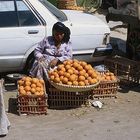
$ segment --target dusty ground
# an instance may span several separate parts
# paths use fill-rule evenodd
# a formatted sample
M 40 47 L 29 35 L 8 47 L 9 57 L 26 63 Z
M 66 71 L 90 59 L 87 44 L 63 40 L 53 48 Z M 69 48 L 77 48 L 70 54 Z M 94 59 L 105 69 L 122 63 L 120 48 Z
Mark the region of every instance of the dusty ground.
M 140 140 L 140 86 L 132 88 L 124 87 L 126 88 L 120 88 L 116 98 L 99 99 L 103 103 L 103 107 L 100 110 L 92 106 L 66 110 L 56 110 L 48 109 L 48 114 L 39 116 L 18 116 L 15 111 L 16 104 L 11 103 L 15 98 L 17 93 L 15 89 L 5 92 L 4 96 L 5 100 L 6 109 L 12 113 L 8 113 L 8 117 L 11 123 L 11 128 L 10 126 L 9 132 L 7 136 L 0 139 L 7 140 Z M 119 47 L 125 52 L 125 45 L 126 35 L 127 31 L 126 28 L 113 28 L 117 25 L 122 25 L 122 22 L 110 22 L 109 25 L 111 29 L 111 41 L 119 43 Z M 100 17 L 100 18 L 104 20 L 104 16 L 97 13 L 96 15 Z
M 92 106 L 66 110 L 56 110 L 48 109 L 48 115 L 32 116 L 23 116 L 25 115 L 19 116 L 13 112 L 14 108 L 9 110 L 14 113 L 8 113 L 8 117 L 11 123 L 11 126 L 8 135 L 1 139 L 6 140 L 63 140 L 88 140 L 92 139 L 97 140 L 139 140 L 140 138 L 140 87 L 135 88 L 130 88 L 120 89 L 117 94 L 117 98 L 99 99 L 103 103 L 103 107 L 100 110 Z M 5 97 L 6 109 L 8 106 L 8 98 L 14 99 L 16 95 L 15 91 L 11 92 L 6 92 L 4 96 Z

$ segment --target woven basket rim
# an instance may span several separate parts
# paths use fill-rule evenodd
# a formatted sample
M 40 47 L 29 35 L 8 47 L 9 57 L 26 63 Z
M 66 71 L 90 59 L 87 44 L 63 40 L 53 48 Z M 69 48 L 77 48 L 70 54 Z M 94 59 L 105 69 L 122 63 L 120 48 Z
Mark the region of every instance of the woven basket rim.
M 87 91 L 92 89 L 97 86 L 99 86 L 97 85 L 101 82 L 99 81 L 96 83 L 91 85 L 85 86 L 80 86 L 68 85 L 59 83 L 55 83 L 52 81 L 48 81 L 52 84 L 51 85 L 60 90 L 66 91 L 70 91 L 71 93 L 71 91 L 75 92 L 82 91 Z

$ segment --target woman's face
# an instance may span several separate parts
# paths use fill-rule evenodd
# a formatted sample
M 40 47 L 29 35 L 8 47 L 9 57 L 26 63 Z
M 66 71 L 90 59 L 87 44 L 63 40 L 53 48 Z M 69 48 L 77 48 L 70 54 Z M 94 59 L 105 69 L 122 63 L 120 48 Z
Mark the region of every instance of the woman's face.
M 56 41 L 61 42 L 64 37 L 64 33 L 60 32 L 54 31 L 54 37 Z

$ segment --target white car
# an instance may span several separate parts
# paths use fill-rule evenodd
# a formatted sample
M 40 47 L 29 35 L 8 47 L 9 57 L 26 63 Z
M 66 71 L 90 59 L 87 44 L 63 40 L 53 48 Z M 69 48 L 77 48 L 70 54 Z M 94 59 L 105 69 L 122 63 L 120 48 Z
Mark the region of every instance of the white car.
M 96 60 L 107 54 L 105 53 L 110 51 L 110 46 L 108 45 L 109 41 L 110 30 L 107 24 L 95 16 L 90 14 L 85 13 L 82 11 L 66 10 L 62 10 L 58 9 L 46 0 L 0 0 L 0 59 L 0 73 L 5 72 L 17 72 L 25 70 L 31 65 L 33 56 L 33 52 L 36 44 L 42 40 L 43 38 L 52 34 L 52 25 L 58 21 L 62 22 L 71 29 L 71 38 L 73 49 L 73 53 L 75 58 L 81 59 L 87 61 L 92 61 Z

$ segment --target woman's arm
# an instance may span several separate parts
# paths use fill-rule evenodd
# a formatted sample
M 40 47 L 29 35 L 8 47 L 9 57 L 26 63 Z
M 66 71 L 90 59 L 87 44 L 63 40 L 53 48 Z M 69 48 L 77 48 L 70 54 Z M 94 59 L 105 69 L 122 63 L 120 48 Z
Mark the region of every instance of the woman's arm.
M 34 51 L 34 55 L 37 60 L 41 59 L 42 57 L 43 59 L 43 54 L 45 47 L 46 42 L 47 44 L 47 39 L 45 37 L 42 41 L 37 44 L 37 46 Z

